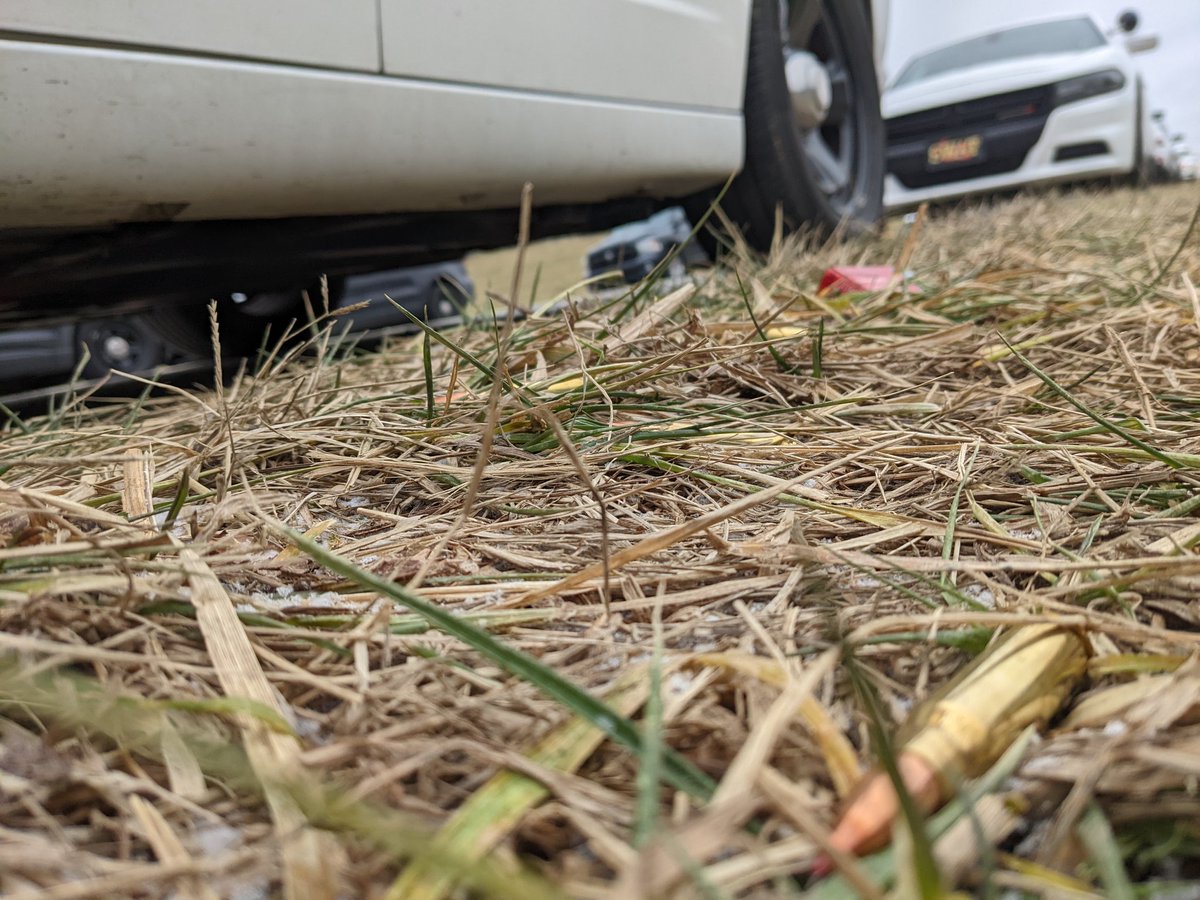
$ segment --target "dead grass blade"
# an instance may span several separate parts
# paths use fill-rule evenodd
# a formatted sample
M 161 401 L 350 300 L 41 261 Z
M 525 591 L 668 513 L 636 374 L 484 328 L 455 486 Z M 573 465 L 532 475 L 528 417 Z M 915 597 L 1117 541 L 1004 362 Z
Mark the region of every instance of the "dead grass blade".
M 516 601 L 509 601 L 506 605 L 530 605 L 548 597 L 556 595 L 627 564 L 671 547 L 688 537 L 700 533 L 733 517 L 739 515 L 784 493 L 806 480 L 806 476 L 801 476 L 734 501 L 711 513 L 644 539 L 633 546 L 614 554 L 611 559 L 589 566 L 543 589 L 532 592 Z
M 1182 468 L 1188 464 L 1176 457 L 1163 453 L 1135 436 L 1125 429 L 1095 412 L 1079 401 L 1045 372 L 1037 367 L 1015 347 L 1009 345 L 1010 352 L 1055 393 L 1106 430 L 1118 436 L 1131 445 L 1171 468 Z
M 552 311 L 528 277 L 533 252 L 577 269 L 582 243 L 544 244 L 504 271 L 503 297 L 453 330 L 421 331 L 370 348 L 338 336 L 347 319 L 324 316 L 314 296 L 305 321 L 214 390 L 138 382 L 139 397 L 105 397 L 90 384 L 56 399 L 47 414 L 0 415 L 0 893 L 30 896 L 284 892 L 280 836 L 321 829 L 340 845 L 340 891 L 353 896 L 386 893 L 402 870 L 453 874 L 457 892 L 516 897 L 629 895 L 657 883 L 697 896 L 916 894 L 910 851 L 850 860 L 828 884 L 800 884 L 870 756 L 862 711 L 841 660 L 784 716 L 780 691 L 837 647 L 850 645 L 888 738 L 1002 632 L 1055 624 L 1090 635 L 1089 685 L 1039 743 L 1026 745 L 1016 780 L 954 800 L 957 830 L 945 836 L 943 813 L 927 821 L 937 876 L 949 889 L 1075 893 L 1170 890 L 1194 863 L 1199 691 L 1191 657 L 1200 645 L 1200 480 L 1197 200 L 1193 184 L 1134 190 L 1073 189 L 927 211 L 918 232 L 890 219 L 878 233 L 831 244 L 780 235 L 766 260 L 733 238 L 733 263 L 697 272 L 682 294 L 653 280 L 603 297 L 582 282 Z M 498 770 L 516 773 L 490 814 L 504 836 L 469 865 L 427 831 L 457 819 Z M 826 267 L 901 262 L 905 290 L 817 296 Z M 661 706 L 635 719 L 599 699 L 626 673 L 648 666 L 662 645 Z M 569 776 L 517 754 L 578 726 L 595 746 Z M 256 749 L 261 772 L 285 765 L 298 781 L 271 785 L 294 808 L 280 820 L 241 745 L 285 744 L 284 759 Z M 738 808 L 712 811 L 705 800 L 721 781 Z M 1089 858 L 1077 826 L 1093 823 Z
M 606 737 L 587 718 L 573 717 L 550 733 L 525 754 L 534 772 L 504 769 L 473 794 L 443 826 L 434 839 L 435 845 L 451 848 L 464 860 L 481 860 L 504 839 L 527 811 L 550 795 L 552 789 L 534 774 L 538 769 L 567 773 L 575 771 Z M 391 900 L 434 900 L 451 892 L 455 882 L 454 873 L 419 860 L 407 867 L 386 896 Z M 639 667 L 625 674 L 604 696 L 604 701 L 619 715 L 630 716 L 645 702 L 648 691 L 645 669 Z
M 314 829 L 280 782 L 300 781 L 302 765 L 296 739 L 265 727 L 258 719 L 244 718 L 242 722 L 243 739 L 250 765 L 265 788 L 283 858 L 285 895 L 294 898 L 328 898 L 337 892 L 342 853 L 328 834 Z M 245 698 L 282 713 L 276 694 L 262 672 L 258 659 L 231 602 L 217 578 L 194 552 L 184 549 L 179 554 L 191 584 L 196 616 L 221 686 L 228 698 Z
M 278 523 L 271 523 L 274 530 L 299 547 L 316 562 L 352 580 L 361 587 L 398 602 L 430 621 L 434 626 L 480 652 L 509 672 L 531 684 L 615 740 L 635 751 L 641 751 L 642 736 L 635 726 L 598 698 L 567 680 L 553 670 L 488 633 L 444 611 L 406 588 L 360 569 L 310 539 Z M 672 785 L 704 801 L 711 795 L 712 787 L 710 780 L 680 756 L 669 752 L 664 755 L 664 776 Z

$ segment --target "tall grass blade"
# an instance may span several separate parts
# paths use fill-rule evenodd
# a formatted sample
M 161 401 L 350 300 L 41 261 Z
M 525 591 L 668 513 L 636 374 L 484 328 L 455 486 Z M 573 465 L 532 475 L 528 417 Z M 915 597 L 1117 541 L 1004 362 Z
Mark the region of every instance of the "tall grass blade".
M 639 729 L 597 697 L 567 680 L 544 664 L 469 623 L 445 611 L 404 587 L 360 568 L 300 533 L 279 523 L 271 523 L 271 528 L 301 549 L 311 559 L 364 588 L 390 598 L 425 618 L 441 631 L 458 639 L 517 677 L 531 684 L 576 714 L 586 719 L 608 736 L 636 752 L 643 751 L 643 738 Z M 710 797 L 715 786 L 711 779 L 682 757 L 670 750 L 664 750 L 663 775 L 668 783 L 702 801 Z
M 888 732 L 883 713 L 874 689 L 851 650 L 848 647 L 843 659 L 848 674 L 869 721 L 874 746 L 881 765 L 895 789 L 902 815 L 910 836 L 912 849 L 912 866 L 921 900 L 940 900 L 943 894 L 941 880 L 933 854 L 932 841 L 924 819 L 901 776 L 896 752 Z
M 633 842 L 635 848 L 643 848 L 657 831 L 659 814 L 662 759 L 664 743 L 663 736 L 662 668 L 663 660 L 663 641 L 661 605 L 655 605 L 653 613 L 654 644 L 649 669 L 649 688 L 643 720 L 643 744 L 640 752 L 636 786 L 638 791 Z
M 1009 347 L 1014 356 L 1057 395 L 1088 417 L 1095 421 L 1107 431 L 1121 438 L 1131 445 L 1173 469 L 1184 468 L 1188 465 L 1174 456 L 1162 452 L 1138 438 L 1125 429 L 1095 412 L 1076 398 L 1058 383 L 1047 373 L 1038 367 L 1006 339 L 1002 338 Z
M 1127 875 L 1121 851 L 1109 822 L 1098 805 L 1093 801 L 1080 820 L 1076 830 L 1105 890 L 1105 896 L 1111 900 L 1134 900 L 1138 896 Z
M 452 849 L 464 859 L 473 861 L 483 858 L 510 833 L 527 811 L 551 794 L 545 783 L 530 775 L 513 769 L 504 769 L 494 776 L 462 804 L 435 836 L 434 846 Z M 559 772 L 573 772 L 584 763 L 606 737 L 586 719 L 576 716 L 552 731 L 524 755 L 533 765 Z M 456 872 L 433 864 L 434 860 L 418 859 L 401 874 L 386 896 L 390 900 L 435 900 L 446 895 L 457 882 Z M 622 716 L 632 714 L 645 700 L 647 692 L 645 668 L 639 667 L 627 671 L 605 695 L 604 701 Z

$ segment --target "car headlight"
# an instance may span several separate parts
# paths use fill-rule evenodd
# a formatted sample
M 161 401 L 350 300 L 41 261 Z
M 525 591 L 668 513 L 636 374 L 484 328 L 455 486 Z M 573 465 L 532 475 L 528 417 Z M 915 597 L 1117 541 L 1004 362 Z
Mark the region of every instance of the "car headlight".
M 1127 83 L 1124 74 L 1116 68 L 1110 68 L 1060 82 L 1054 85 L 1054 102 L 1056 106 L 1120 90 Z
M 638 253 L 643 255 L 652 256 L 661 253 L 665 247 L 661 239 L 650 237 L 644 238 L 636 242 L 635 247 Z

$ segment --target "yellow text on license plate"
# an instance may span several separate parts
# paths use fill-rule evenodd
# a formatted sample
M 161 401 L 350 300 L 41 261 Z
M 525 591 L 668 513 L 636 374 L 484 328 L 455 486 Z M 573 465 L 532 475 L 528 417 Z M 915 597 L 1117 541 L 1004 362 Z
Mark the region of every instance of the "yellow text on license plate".
M 927 160 L 929 165 L 934 166 L 971 161 L 979 157 L 983 139 L 978 134 L 965 137 L 940 140 L 930 145 L 927 152 Z

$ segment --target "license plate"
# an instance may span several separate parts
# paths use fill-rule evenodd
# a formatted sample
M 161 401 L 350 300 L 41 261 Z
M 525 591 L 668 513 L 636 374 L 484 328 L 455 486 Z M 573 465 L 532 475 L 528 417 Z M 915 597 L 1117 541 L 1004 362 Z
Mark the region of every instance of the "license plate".
M 932 143 L 927 149 L 927 163 L 932 168 L 948 165 L 966 163 L 982 159 L 983 142 L 981 135 L 971 135 L 965 137 L 944 139 Z

